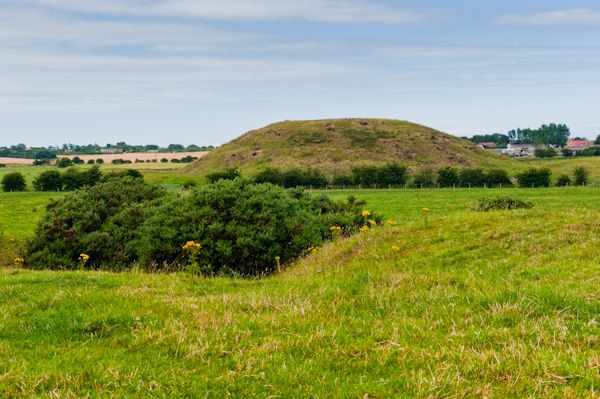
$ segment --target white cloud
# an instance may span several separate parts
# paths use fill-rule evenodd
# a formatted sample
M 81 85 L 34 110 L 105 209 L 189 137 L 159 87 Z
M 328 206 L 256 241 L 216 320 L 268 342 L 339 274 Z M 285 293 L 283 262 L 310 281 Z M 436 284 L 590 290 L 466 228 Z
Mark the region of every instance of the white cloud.
M 543 26 L 566 25 L 595 25 L 600 24 L 600 11 L 596 11 L 587 9 L 571 9 L 569 10 L 563 10 L 544 12 L 527 15 L 506 15 L 497 19 L 497 22 L 501 24 L 514 25 L 532 25 Z
M 219 20 L 257 20 L 298 19 L 314 22 L 337 23 L 381 23 L 386 24 L 411 23 L 419 21 L 420 16 L 416 13 L 366 0 L 215 0 L 76 0 L 24 0 L 14 4 L 50 7 L 56 9 L 83 12 L 103 13 L 113 15 L 174 17 Z

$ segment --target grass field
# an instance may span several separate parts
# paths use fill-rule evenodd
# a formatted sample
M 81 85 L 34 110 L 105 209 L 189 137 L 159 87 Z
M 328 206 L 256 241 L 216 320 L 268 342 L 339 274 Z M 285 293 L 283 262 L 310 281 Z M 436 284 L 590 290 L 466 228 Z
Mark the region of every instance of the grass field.
M 337 398 L 432 397 L 594 397 L 600 385 L 600 292 L 598 285 L 600 250 L 600 189 L 584 188 L 555 189 L 327 191 L 332 197 L 345 198 L 349 193 L 368 200 L 368 207 L 400 221 L 396 227 L 382 227 L 348 239 L 333 242 L 274 277 L 256 280 L 194 278 L 185 274 L 155 275 L 138 273 L 68 272 L 41 272 L 4 268 L 0 273 L 0 398 L 38 397 L 59 398 L 141 397 L 162 398 L 201 397 L 333 397 Z M 0 219 L 7 239 L 29 236 L 50 194 L 0 194 Z M 533 210 L 505 212 L 478 213 L 468 210 L 478 198 L 500 194 L 514 196 L 534 202 Z M 426 226 L 421 208 L 432 209 Z

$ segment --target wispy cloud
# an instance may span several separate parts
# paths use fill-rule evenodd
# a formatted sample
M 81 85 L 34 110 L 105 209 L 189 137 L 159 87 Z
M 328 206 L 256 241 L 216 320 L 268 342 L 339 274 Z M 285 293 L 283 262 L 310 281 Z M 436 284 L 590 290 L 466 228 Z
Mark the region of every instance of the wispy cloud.
M 412 23 L 420 20 L 420 16 L 413 12 L 373 1 L 361 0 L 232 0 L 225 1 L 219 0 L 153 0 L 149 1 L 139 0 L 20 0 L 19 4 L 26 4 L 34 6 L 41 6 L 55 9 L 75 11 L 88 13 L 93 12 L 114 15 L 138 15 L 219 20 L 255 20 L 296 19 L 314 22 L 335 23 L 383 23 L 387 24 Z
M 498 24 L 515 25 L 535 25 L 540 26 L 571 25 L 600 25 L 600 11 L 585 9 L 570 9 L 568 10 L 558 10 L 525 15 L 504 15 L 497 19 Z

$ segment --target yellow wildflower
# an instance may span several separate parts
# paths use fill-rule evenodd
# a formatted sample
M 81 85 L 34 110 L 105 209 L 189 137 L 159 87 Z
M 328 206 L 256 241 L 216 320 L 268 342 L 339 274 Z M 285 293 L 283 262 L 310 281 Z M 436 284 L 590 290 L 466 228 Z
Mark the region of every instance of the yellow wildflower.
M 22 266 L 24 263 L 24 259 L 22 257 L 18 257 L 14 259 L 14 264 L 17 266 Z
M 362 233 L 368 232 L 369 231 L 369 227 L 367 225 L 363 225 L 365 226 L 361 227 L 359 231 Z
M 374 220 L 369 220 L 369 224 L 372 226 L 376 226 L 377 224 L 378 223 Z
M 392 226 L 397 224 L 398 223 L 394 220 L 387 220 L 386 224 L 387 222 L 387 226 L 388 225 Z
M 333 234 L 340 234 L 342 232 L 342 228 L 339 226 L 332 226 L 331 225 L 330 230 Z
M 312 246 L 308 248 L 308 251 L 313 255 L 315 255 L 318 251 L 318 247 L 314 247 Z
M 392 245 L 391 249 L 396 252 L 400 251 L 400 247 L 397 245 Z
M 424 208 L 422 209 L 424 213 L 429 213 L 430 211 L 430 209 L 428 208 Z
M 362 214 L 362 216 L 366 218 L 367 217 L 371 216 L 371 212 L 367 210 L 363 210 L 361 214 Z
M 185 251 L 192 253 L 190 254 L 195 254 L 199 252 L 199 251 L 202 247 L 201 244 L 197 243 L 194 241 L 187 241 L 185 245 L 183 245 L 182 249 Z
M 90 256 L 84 253 L 81 253 L 79 257 L 79 259 L 82 263 L 86 264 L 90 257 Z

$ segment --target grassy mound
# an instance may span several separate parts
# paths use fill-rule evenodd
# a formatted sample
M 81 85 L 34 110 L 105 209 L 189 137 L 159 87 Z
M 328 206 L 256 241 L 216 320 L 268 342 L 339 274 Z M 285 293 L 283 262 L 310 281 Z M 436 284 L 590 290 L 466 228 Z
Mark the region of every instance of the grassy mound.
M 539 209 L 484 213 L 438 212 L 433 207 L 426 227 L 421 214 L 406 214 L 406 223 L 382 228 L 327 245 L 278 276 L 260 280 L 202 279 L 183 274 L 162 275 L 0 270 L 0 302 L 3 372 L 0 388 L 3 397 L 30 397 L 60 393 L 61 397 L 105 396 L 182 397 L 394 397 L 401 392 L 407 397 L 588 397 L 599 384 L 600 350 L 600 297 L 597 286 L 600 252 L 600 224 L 597 211 L 588 209 L 558 212 Z
M 341 120 L 289 121 L 273 124 L 261 129 L 249 132 L 213 151 L 205 157 L 185 169 L 184 173 L 202 175 L 228 167 L 240 168 L 244 172 L 251 174 L 268 166 L 286 169 L 296 167 L 307 168 L 318 168 L 329 174 L 347 173 L 354 164 L 380 164 L 388 162 L 398 162 L 416 169 L 427 166 L 438 168 L 443 165 L 490 167 L 511 167 L 516 161 L 508 159 L 484 150 L 469 141 L 423 126 L 403 121 L 372 119 L 339 119 Z

